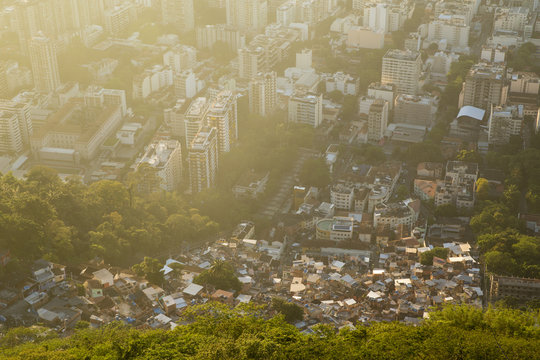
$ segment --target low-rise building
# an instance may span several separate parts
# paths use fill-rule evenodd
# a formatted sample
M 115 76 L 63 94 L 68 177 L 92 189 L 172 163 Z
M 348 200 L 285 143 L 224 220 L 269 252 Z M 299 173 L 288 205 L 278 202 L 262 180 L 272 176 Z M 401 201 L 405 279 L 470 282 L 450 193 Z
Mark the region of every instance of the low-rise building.
M 437 190 L 435 196 L 435 206 L 448 205 L 453 205 L 459 208 L 465 208 L 470 209 L 474 207 L 475 199 L 475 184 L 478 177 L 478 165 L 474 163 L 469 163 L 458 161 L 448 161 L 446 169 L 446 175 L 444 180 L 437 181 Z
M 354 219 L 347 217 L 335 217 L 331 219 L 323 219 L 317 222 L 316 227 L 316 238 L 319 240 L 328 240 L 337 242 L 349 240 L 353 239 L 354 227 Z
M 110 105 L 104 108 L 86 107 L 74 101 L 70 101 L 47 119 L 46 124 L 40 127 L 38 131 L 33 134 L 30 141 L 33 155 L 37 160 L 52 161 L 66 161 L 76 163 L 81 159 L 87 161 L 92 160 L 97 154 L 101 146 L 117 129 L 121 123 L 122 117 L 121 105 Z
M 415 179 L 414 182 L 414 194 L 418 196 L 422 200 L 426 200 L 434 199 L 436 193 L 437 187 L 437 183 L 429 180 Z
M 521 302 L 525 302 L 540 298 L 540 279 L 523 278 L 503 276 L 492 274 L 490 278 L 489 300 L 492 302 L 510 297 L 516 299 Z
M 426 162 L 422 162 L 417 165 L 417 176 L 424 178 L 440 179 L 442 176 L 444 167 L 442 163 Z
M 522 105 L 506 106 L 491 106 L 490 116 L 488 124 L 488 143 L 494 145 L 502 145 L 507 144 L 512 136 L 520 136 L 523 125 L 524 117 Z
M 404 94 L 400 94 L 395 100 L 394 119 L 394 123 L 400 123 L 430 127 L 435 120 L 436 104 L 434 97 L 424 96 L 416 96 Z
M 334 91 L 338 91 L 345 95 L 349 95 L 356 96 L 359 92 L 359 79 L 348 74 L 341 72 L 335 72 L 337 73 L 323 75 L 323 80 L 325 83 L 326 92 L 330 93 Z
M 346 43 L 348 48 L 357 49 L 363 48 L 372 49 L 381 49 L 384 47 L 384 43 L 385 35 L 383 30 L 373 30 L 359 26 L 353 26 L 348 29 L 347 35 L 347 41 Z
M 336 209 L 343 210 L 352 210 L 354 205 L 354 188 L 346 186 L 342 184 L 337 184 L 332 187 L 330 193 L 330 202 L 335 205 Z
M 290 98 L 288 104 L 288 120 L 291 122 L 309 125 L 314 127 L 318 127 L 322 121 L 323 117 L 323 103 L 322 94 L 318 94 L 308 92 L 296 91 Z
M 240 198 L 244 197 L 251 198 L 256 198 L 264 192 L 269 178 L 269 172 L 264 173 L 256 172 L 252 170 L 242 175 L 238 182 L 234 186 L 232 190 L 236 198 Z
M 387 226 L 391 229 L 395 229 L 399 225 L 404 225 L 410 229 L 415 221 L 415 214 L 413 210 L 407 205 L 403 203 L 394 203 L 392 204 L 381 204 L 376 207 L 374 213 L 373 222 L 373 226 L 376 228 L 380 226 Z

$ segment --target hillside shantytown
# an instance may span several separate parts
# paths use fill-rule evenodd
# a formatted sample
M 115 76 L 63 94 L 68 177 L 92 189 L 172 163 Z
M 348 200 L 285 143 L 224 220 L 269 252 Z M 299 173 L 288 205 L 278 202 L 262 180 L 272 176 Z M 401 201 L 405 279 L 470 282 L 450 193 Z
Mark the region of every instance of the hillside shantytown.
M 394 322 L 420 328 L 447 309 L 505 309 L 538 317 L 540 294 L 540 27 L 539 1 L 432 0 L 0 0 L 0 344 L 6 345 L 21 327 L 68 338 L 85 329 L 108 329 L 109 324 L 122 324 L 143 331 L 189 326 L 191 313 L 214 304 L 237 314 L 252 306 L 266 319 L 281 315 L 296 331 L 307 336 L 320 334 L 321 324 L 335 331 L 351 331 Z

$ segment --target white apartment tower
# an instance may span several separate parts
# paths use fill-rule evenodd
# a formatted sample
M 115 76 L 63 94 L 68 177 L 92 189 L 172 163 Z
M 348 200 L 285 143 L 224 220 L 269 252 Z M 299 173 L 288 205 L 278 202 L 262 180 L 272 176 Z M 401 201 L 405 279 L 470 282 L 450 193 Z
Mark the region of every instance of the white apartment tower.
M 319 126 L 323 119 L 323 112 L 322 110 L 323 106 L 322 102 L 323 102 L 322 94 L 318 94 L 300 91 L 296 91 L 290 98 L 288 104 L 288 121 L 291 122 L 309 125 L 315 127 Z
M 176 97 L 179 98 L 192 99 L 197 93 L 197 80 L 194 72 L 190 69 L 188 69 L 176 74 L 174 77 L 174 92 Z
M 506 83 L 506 69 L 504 64 L 495 64 L 479 63 L 472 66 L 467 75 L 460 94 L 459 107 L 470 105 L 476 107 L 483 109 L 489 109 L 491 104 L 497 106 L 505 103 L 507 98 L 508 86 Z
M 304 49 L 300 52 L 296 54 L 296 67 L 302 69 L 308 69 L 312 68 L 312 50 L 310 49 Z
M 230 91 L 226 90 L 219 93 L 213 98 L 208 108 L 205 124 L 217 128 L 218 146 L 219 153 L 229 152 L 232 144 L 236 143 L 238 137 L 237 114 L 237 100 L 235 94 Z
M 422 60 L 419 52 L 406 50 L 391 49 L 383 56 L 381 82 L 383 84 L 394 84 L 397 93 L 403 93 L 415 95 L 418 91 L 419 83 L 419 79 L 421 75 L 422 67 Z
M 184 116 L 186 147 L 189 148 L 190 144 L 197 134 L 203 125 L 206 115 L 208 108 L 209 104 L 206 97 L 198 97 L 192 101 L 184 115 Z
M 218 166 L 218 145 L 217 132 L 216 128 L 210 127 L 203 127 L 194 138 L 189 147 L 189 157 L 190 187 L 192 195 L 210 187 L 211 188 L 215 185 Z
M 0 110 L 0 154 L 5 153 L 20 153 L 23 149 L 23 143 L 20 131 L 18 120 L 16 114 L 11 112 L 5 111 Z
M 488 126 L 488 144 L 503 145 L 509 142 L 511 136 L 517 136 L 521 135 L 521 131 L 523 124 L 524 117 L 522 105 L 512 106 L 493 106 L 492 104 Z
M 430 41 L 439 41 L 444 40 L 451 48 L 467 48 L 469 41 L 470 26 L 467 25 L 463 17 L 443 14 L 437 19 L 428 23 L 428 35 L 427 39 Z
M 260 32 L 267 24 L 267 0 L 226 0 L 226 13 L 227 25 L 237 28 L 239 30 L 250 32 Z
M 192 69 L 196 65 L 197 59 L 196 49 L 192 47 L 183 45 L 177 45 L 163 55 L 163 64 L 171 68 L 174 73 L 179 73 L 185 70 Z
M 376 99 L 370 107 L 368 118 L 368 141 L 373 141 L 378 142 L 384 137 L 384 133 L 387 127 L 388 117 L 388 103 L 384 100 L 380 99 Z
M 45 93 L 54 92 L 61 84 L 59 72 L 56 48 L 52 40 L 42 35 L 34 37 L 30 43 L 30 57 L 35 87 L 36 91 Z
M 182 167 L 181 144 L 176 140 L 160 140 L 149 145 L 146 149 L 145 153 L 137 165 L 139 169 L 143 164 L 147 164 L 151 168 L 155 170 L 157 176 L 160 180 L 160 188 L 166 191 L 173 191 L 177 189 L 182 180 Z M 148 188 L 146 192 L 154 192 L 159 189 L 154 189 Z
M 17 133 L 21 134 L 12 138 L 15 139 L 20 136 L 23 145 L 30 145 L 30 138 L 33 133 L 33 126 L 31 116 L 31 109 L 29 105 L 25 103 L 20 103 L 8 100 L 0 99 L 0 112 L 4 112 L 15 115 L 18 129 Z
M 165 24 L 170 24 L 178 28 L 182 32 L 188 32 L 194 29 L 195 20 L 194 19 L 194 0 L 161 0 L 162 12 L 162 19 Z
M 287 1 L 280 5 L 276 10 L 276 22 L 283 26 L 288 26 L 295 21 L 296 17 L 296 3 L 293 1 Z
M 249 83 L 249 109 L 251 113 L 258 114 L 262 116 L 265 116 L 271 113 L 275 108 L 277 104 L 277 99 L 276 84 L 277 76 L 276 71 L 264 74 L 260 74 Z

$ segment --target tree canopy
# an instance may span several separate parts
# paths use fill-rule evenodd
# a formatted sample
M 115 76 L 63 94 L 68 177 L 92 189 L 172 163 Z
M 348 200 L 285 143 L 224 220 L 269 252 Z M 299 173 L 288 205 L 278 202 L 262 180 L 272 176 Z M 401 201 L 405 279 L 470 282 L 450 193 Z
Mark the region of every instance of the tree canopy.
M 182 324 L 171 331 L 159 330 L 137 330 L 119 323 L 112 323 L 98 330 L 88 329 L 79 329 L 70 337 L 62 338 L 43 328 L 15 328 L 0 337 L 3 359 L 182 359 L 426 359 L 534 359 L 540 351 L 540 333 L 538 327 L 538 312 L 525 312 L 508 309 L 489 309 L 485 311 L 464 306 L 446 307 L 442 311 L 430 312 L 430 319 L 415 327 L 397 323 L 378 323 L 367 327 L 360 325 L 337 332 L 330 325 L 318 325 L 312 328 L 312 334 L 307 335 L 285 321 L 284 316 L 267 319 L 261 316 L 260 308 L 244 305 L 230 311 L 225 305 L 213 303 L 187 309 L 180 319 Z
M 196 283 L 202 285 L 211 285 L 217 289 L 239 291 L 242 286 L 236 275 L 236 272 L 232 263 L 220 260 L 216 260 L 209 269 L 205 270 L 193 280 Z
M 328 166 L 326 163 L 324 158 L 310 158 L 305 161 L 301 170 L 300 175 L 300 181 L 303 185 L 308 186 L 313 186 L 319 188 L 324 188 L 329 185 L 331 180 Z
M 0 177 L 0 249 L 10 251 L 12 260 L 0 273 L 0 277 L 13 273 L 14 267 L 22 261 L 30 262 L 40 258 L 69 265 L 84 262 L 98 255 L 111 265 L 128 266 L 140 261 L 144 255 L 157 254 L 166 250 L 179 250 L 183 244 L 204 239 L 217 233 L 219 225 L 193 208 L 175 193 L 151 194 L 145 197 L 130 191 L 127 185 L 114 181 L 100 181 L 87 186 L 74 177 L 62 182 L 53 169 L 37 167 L 29 172 L 25 180 L 16 179 L 9 173 Z

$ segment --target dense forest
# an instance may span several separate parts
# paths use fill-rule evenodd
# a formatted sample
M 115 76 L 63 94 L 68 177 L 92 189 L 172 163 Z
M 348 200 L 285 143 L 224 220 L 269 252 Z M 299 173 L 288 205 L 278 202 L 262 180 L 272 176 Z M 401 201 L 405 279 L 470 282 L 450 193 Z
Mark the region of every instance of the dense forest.
M 282 316 L 264 319 L 258 307 L 248 306 L 231 310 L 220 304 L 209 304 L 187 309 L 181 320 L 183 324 L 171 331 L 159 330 L 137 330 L 118 323 L 113 323 L 97 330 L 80 328 L 73 336 L 63 338 L 44 328 L 20 328 L 12 329 L 0 338 L 0 347 L 3 359 L 194 359 L 389 359 L 536 359 L 540 351 L 539 312 L 524 312 L 506 309 L 489 309 L 485 311 L 467 307 L 449 307 L 431 314 L 430 318 L 417 327 L 396 323 L 379 323 L 368 326 L 347 327 L 335 332 L 333 326 L 321 325 L 313 326 L 311 334 L 306 334 L 286 322 Z
M 100 181 L 87 186 L 75 178 L 62 181 L 52 169 L 37 167 L 29 172 L 25 180 L 18 180 L 9 173 L 0 177 L 0 250 L 10 250 L 11 261 L 0 270 L 0 280 L 13 281 L 14 274 L 25 272 L 18 271 L 26 263 L 42 258 L 67 265 L 81 263 L 98 255 L 108 263 L 119 266 L 128 266 L 140 261 L 144 255 L 160 255 L 163 251 L 178 250 L 184 243 L 207 239 L 218 232 L 218 224 L 189 206 L 188 202 L 173 193 L 140 194 L 132 184 L 109 181 Z

